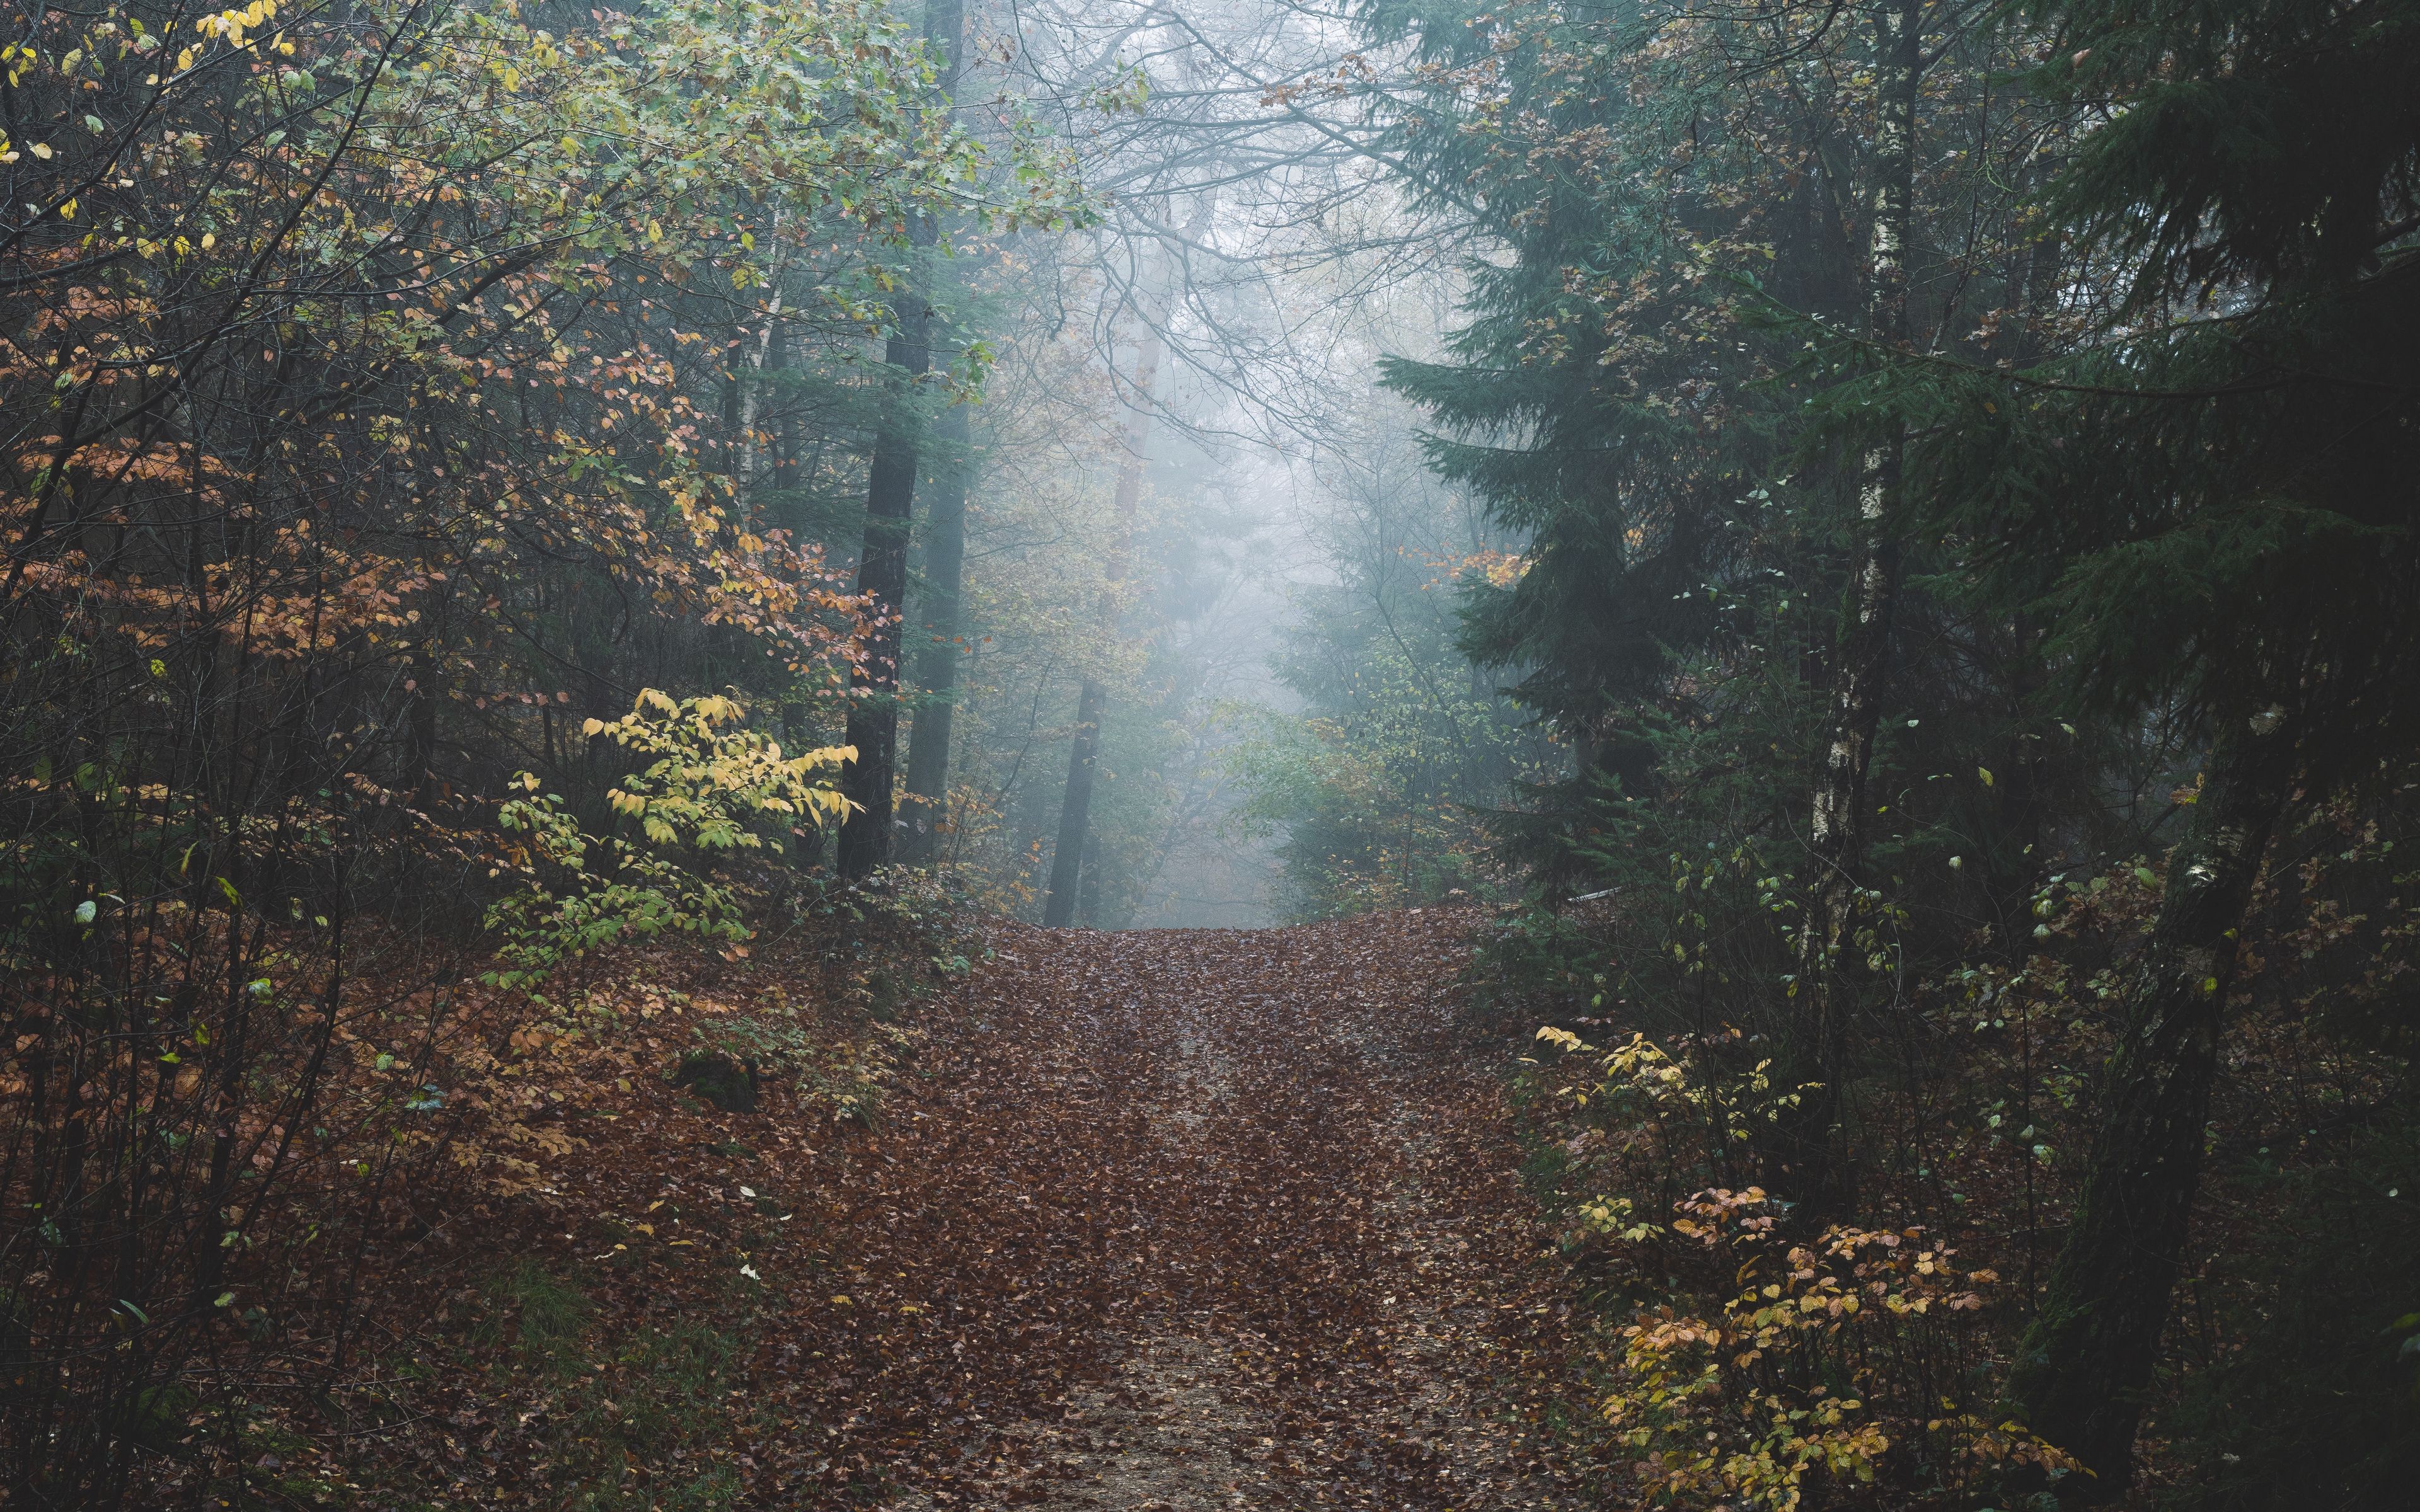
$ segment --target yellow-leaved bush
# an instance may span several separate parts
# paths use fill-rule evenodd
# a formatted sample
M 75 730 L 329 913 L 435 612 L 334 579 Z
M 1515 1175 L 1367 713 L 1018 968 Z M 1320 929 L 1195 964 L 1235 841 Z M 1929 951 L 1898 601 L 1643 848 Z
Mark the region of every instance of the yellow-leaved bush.
M 616 827 L 603 836 L 588 834 L 559 795 L 540 793 L 536 777 L 520 773 L 514 796 L 500 806 L 499 825 L 509 837 L 504 859 L 523 877 L 523 886 L 490 910 L 489 923 L 507 936 L 490 983 L 530 989 L 566 961 L 605 944 L 674 931 L 739 943 L 749 935 L 737 892 L 706 870 L 714 854 L 755 850 L 781 853 L 784 835 L 842 820 L 849 808 L 830 779 L 856 754 L 852 747 L 826 747 L 791 756 L 767 733 L 748 727 L 746 708 L 736 699 L 716 694 L 679 701 L 651 687 L 639 695 L 630 713 L 613 720 L 588 719 L 583 733 L 652 760 L 607 793 Z M 619 831 L 625 820 L 638 831 L 637 839 Z
M 1708 1188 L 1648 1208 L 1628 1195 L 1592 1195 L 1576 1202 L 1567 1249 L 1595 1249 L 1636 1280 L 1629 1316 L 1605 1320 L 1597 1411 L 1639 1494 L 1659 1505 L 1797 1508 L 1816 1479 L 1830 1483 L 1834 1500 L 1858 1487 L 1877 1504 L 1955 1500 L 2017 1464 L 2071 1470 L 2071 1462 L 2017 1425 L 1979 1412 L 1968 1397 L 1988 1396 L 1990 1332 L 1979 1324 L 1995 1273 L 1960 1265 L 1956 1251 L 1915 1227 L 1885 1229 L 1829 1225 L 1809 1240 L 1790 1237 L 1787 1204 L 1756 1185 Z M 1650 1189 L 1680 1164 L 1745 1141 L 1804 1090 L 1775 1088 L 1763 1061 L 1718 1073 L 1699 1043 L 1667 1050 L 1638 1036 L 1608 1054 L 1552 1026 L 1538 1037 L 1574 1056 L 1599 1056 L 1600 1079 L 1557 1090 L 1588 1127 L 1564 1147 L 1575 1155 L 1595 1151 L 1595 1179 Z
M 640 693 L 631 713 L 613 721 L 591 718 L 582 726 L 585 736 L 608 738 L 639 755 L 656 758 L 644 771 L 626 777 L 607 796 L 615 813 L 636 819 L 649 842 L 664 846 L 691 845 L 702 849 L 782 848 L 779 838 L 762 832 L 768 815 L 785 827 L 821 825 L 845 818 L 848 802 L 824 779 L 855 756 L 853 747 L 824 747 L 791 756 L 766 733 L 746 727 L 746 710 L 736 699 L 712 695 L 676 702 L 658 689 Z

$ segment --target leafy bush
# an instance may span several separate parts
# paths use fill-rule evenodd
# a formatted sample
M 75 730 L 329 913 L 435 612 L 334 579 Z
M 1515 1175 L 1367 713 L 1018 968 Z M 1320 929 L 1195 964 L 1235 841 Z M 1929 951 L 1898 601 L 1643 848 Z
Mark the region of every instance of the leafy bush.
M 533 988 L 565 962 L 612 941 L 652 937 L 668 930 L 737 943 L 750 937 L 737 891 L 706 871 L 716 854 L 783 850 L 782 834 L 845 817 L 847 803 L 825 779 L 856 754 L 850 747 L 829 747 L 789 756 L 767 733 L 746 727 L 746 708 L 730 697 L 711 696 L 679 701 L 650 688 L 640 695 L 630 713 L 614 721 L 589 719 L 583 733 L 655 760 L 607 794 L 613 813 L 639 833 L 589 836 L 558 795 L 538 793 L 539 779 L 524 771 L 515 780 L 524 795 L 505 800 L 499 812 L 500 827 L 525 840 L 507 854 L 522 870 L 526 885 L 491 909 L 489 923 L 507 935 L 491 984 Z
M 1817 1480 L 1954 1503 L 2016 1466 L 2069 1471 L 2065 1457 L 1992 1411 L 1989 1380 L 1971 1367 L 1989 1357 L 1992 1337 L 1980 1316 L 2000 1278 L 1916 1226 L 1883 1230 L 1833 1223 L 1795 1240 L 1791 1207 L 1757 1185 L 1703 1187 L 1672 1195 L 1688 1177 L 1745 1165 L 1761 1134 L 1794 1110 L 1807 1090 L 1776 1081 L 1769 1059 L 1741 1060 L 1735 1037 L 1659 1046 L 1639 1034 L 1607 1053 L 1551 1026 L 1537 1036 L 1587 1072 L 1554 1094 L 1578 1133 L 1567 1144 L 1566 1188 L 1595 1192 L 1572 1203 L 1566 1254 L 1594 1254 L 1613 1276 L 1608 1300 L 1632 1299 L 1606 1315 L 1596 1405 L 1606 1436 L 1640 1495 L 1687 1504 L 1792 1508 L 1812 1495 Z M 1643 1203 L 1626 1193 L 1662 1193 Z

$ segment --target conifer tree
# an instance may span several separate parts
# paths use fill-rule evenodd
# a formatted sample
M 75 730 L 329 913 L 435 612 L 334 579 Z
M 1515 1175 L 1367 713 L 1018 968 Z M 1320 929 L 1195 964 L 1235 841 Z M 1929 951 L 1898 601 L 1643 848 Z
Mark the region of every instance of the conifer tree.
M 2242 969 L 2236 942 L 2272 837 L 2290 803 L 2373 779 L 2409 751 L 2420 676 L 2420 27 L 2410 6 L 2335 7 L 2262 0 L 2173 9 L 2069 0 L 2040 8 L 2057 43 L 2036 83 L 2053 96 L 2107 112 L 2050 193 L 2050 208 L 2119 295 L 2097 342 L 2017 378 L 1910 372 L 1909 389 L 1929 411 L 1916 461 L 1935 524 L 1975 542 L 1972 559 L 2003 604 L 2032 604 L 2049 624 L 2048 657 L 2076 708 L 2125 717 L 2152 706 L 2190 720 L 2203 743 L 2188 832 L 2168 858 L 2164 905 L 2130 975 L 2100 1093 L 2102 1119 L 2062 1248 L 2008 1388 L 2028 1425 L 2092 1472 L 2067 1486 L 2076 1500 L 2107 1499 L 2124 1489 L 2198 1188 L 2224 1015 Z
M 1401 155 L 1440 196 L 1471 206 L 1512 255 L 1472 266 L 1466 324 L 1450 340 L 1448 362 L 1389 361 L 1387 383 L 1425 409 L 1440 431 L 1426 442 L 1436 471 L 1481 499 L 1494 520 L 1530 540 L 1523 572 L 1510 582 L 1467 584 L 1464 648 L 1480 666 L 1514 673 L 1513 698 L 1575 748 L 1576 776 L 1536 795 L 1537 813 L 1510 823 L 1515 850 L 1555 882 L 1576 877 L 1567 840 L 1592 795 L 1606 786 L 1633 795 L 1652 790 L 1655 758 L 1642 722 L 1665 702 L 1673 659 L 1715 634 L 1712 600 L 1698 590 L 1736 537 L 1735 484 L 1772 459 L 1770 419 L 1740 402 L 1757 361 L 1733 343 L 1697 336 L 1732 324 L 1726 285 L 1670 276 L 1699 251 L 1728 263 L 1738 224 L 1701 194 L 1723 171 L 1712 162 L 1679 194 L 1635 195 L 1627 172 L 1661 152 L 1695 104 L 1687 81 L 1637 101 L 1621 87 L 1568 88 L 1573 59 L 1608 51 L 1627 64 L 1641 40 L 1631 29 L 1514 8 L 1419 32 L 1435 87 L 1401 126 Z M 1558 162 L 1559 175 L 1543 180 L 1533 169 L 1540 159 Z M 1523 122 L 1519 138 L 1490 123 Z M 1410 30 L 1410 16 L 1381 18 Z

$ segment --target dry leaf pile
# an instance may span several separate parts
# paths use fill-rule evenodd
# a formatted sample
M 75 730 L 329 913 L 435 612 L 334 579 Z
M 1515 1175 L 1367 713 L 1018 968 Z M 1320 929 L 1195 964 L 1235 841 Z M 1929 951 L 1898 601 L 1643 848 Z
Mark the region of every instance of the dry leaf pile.
M 1537 1419 L 1555 1378 L 1563 1277 L 1519 1178 L 1497 1041 L 1473 1035 L 1451 1006 L 1469 916 L 1429 910 L 1280 931 L 1093 933 L 993 926 L 987 961 L 925 1010 L 868 1128 L 778 1089 L 755 1116 L 710 1114 L 660 1086 L 638 1086 L 635 1106 L 488 1217 L 490 1246 L 532 1202 L 543 1205 L 509 1246 L 568 1282 L 605 1344 L 572 1369 L 519 1372 L 498 1396 L 465 1393 L 419 1444 L 418 1492 L 487 1504 L 1042 1506 L 1139 1512 L 1215 1507 L 1474 1508 L 1577 1504 Z M 654 1427 L 620 1418 L 668 1345 L 707 1321 L 740 1342 Z M 609 1440 L 620 1463 L 597 1470 L 593 1448 Z

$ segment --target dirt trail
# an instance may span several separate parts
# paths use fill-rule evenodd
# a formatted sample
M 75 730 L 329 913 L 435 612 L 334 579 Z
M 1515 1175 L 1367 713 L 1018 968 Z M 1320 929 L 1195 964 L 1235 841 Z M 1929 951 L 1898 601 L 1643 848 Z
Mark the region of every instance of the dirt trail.
M 1330 1506 L 1469 1509 L 1577 1505 L 1525 1417 L 1538 1353 L 1555 1338 L 1556 1282 L 1524 1197 L 1494 1057 L 1457 1023 L 1450 994 L 1470 917 L 1429 912 L 1274 932 L 1001 933 L 993 961 L 935 1015 L 924 1079 L 900 1094 L 872 1160 L 923 1178 L 869 1185 L 832 1233 L 861 1317 L 851 1396 L 859 1402 L 832 1455 L 883 1467 L 894 1509 L 1019 1505 L 1120 1512 Z

